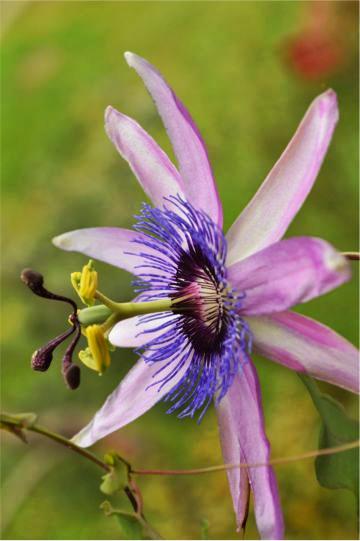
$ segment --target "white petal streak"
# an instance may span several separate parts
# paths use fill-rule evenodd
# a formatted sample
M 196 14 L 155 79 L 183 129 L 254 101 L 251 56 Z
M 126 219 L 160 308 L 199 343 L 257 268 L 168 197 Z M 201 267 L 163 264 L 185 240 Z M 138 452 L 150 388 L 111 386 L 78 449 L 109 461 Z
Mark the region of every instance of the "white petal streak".
M 107 107 L 105 114 L 105 129 L 110 139 L 122 157 L 127 160 L 131 168 L 144 190 L 155 206 L 161 207 L 164 202 L 164 197 L 171 195 L 183 195 L 183 182 L 177 170 L 165 153 L 149 135 L 135 121 L 111 107 Z
M 269 316 L 251 317 L 247 318 L 253 337 L 255 350 L 262 355 L 293 370 L 306 373 L 316 378 L 346 389 L 355 393 L 359 393 L 359 352 L 351 343 L 328 327 L 310 318 L 294 312 L 282 312 Z
M 231 264 L 256 252 L 281 239 L 292 220 L 302 205 L 314 183 L 328 148 L 338 117 L 338 111 L 336 95 L 334 91 L 328 90 L 313 101 L 291 141 L 253 198 L 231 227 L 227 234 L 229 250 L 227 264 Z
M 145 238 L 142 234 L 135 231 L 120 228 L 110 227 L 100 227 L 98 228 L 88 228 L 71 231 L 55 237 L 52 242 L 57 247 L 63 250 L 79 252 L 87 256 L 118 267 L 136 275 L 142 271 L 138 268 L 143 262 L 143 258 L 139 255 L 129 255 L 129 253 L 134 254 L 139 254 L 144 251 L 144 247 L 136 242 L 137 239 Z M 150 249 L 146 247 L 146 253 L 151 253 Z

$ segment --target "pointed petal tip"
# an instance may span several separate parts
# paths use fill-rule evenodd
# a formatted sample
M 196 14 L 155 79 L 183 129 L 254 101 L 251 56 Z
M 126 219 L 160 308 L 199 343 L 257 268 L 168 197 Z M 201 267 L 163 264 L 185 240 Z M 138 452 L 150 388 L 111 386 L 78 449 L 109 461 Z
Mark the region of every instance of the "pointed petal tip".
M 343 275 L 346 279 L 350 279 L 351 275 L 351 267 L 349 261 L 342 254 L 335 250 L 329 250 L 325 255 L 325 264 L 328 269 L 339 274 Z
M 333 103 L 337 103 L 337 95 L 335 91 L 331 88 L 328 89 L 319 96 L 322 96 L 327 98 L 327 99 L 332 101 Z
M 116 110 L 110 105 L 108 105 L 105 110 L 104 113 L 105 124 L 107 122 L 111 114 L 112 115 Z
M 67 240 L 68 234 L 66 233 L 55 236 L 55 237 L 52 238 L 52 243 L 55 247 L 66 250 L 67 248 Z
M 104 120 L 105 130 L 110 140 L 113 140 L 113 133 L 114 129 L 113 128 L 116 121 L 120 119 L 123 115 L 119 112 L 113 107 L 109 105 L 109 106 L 106 107 L 104 114 Z
M 138 60 L 142 60 L 141 57 L 140 57 L 134 53 L 130 52 L 131 51 L 127 51 L 124 53 L 124 57 L 129 66 L 132 68 L 137 59 Z
M 334 116 L 334 120 L 335 124 L 339 119 L 338 100 L 336 92 L 330 88 L 323 93 L 318 96 L 314 101 L 318 103 L 319 107 L 319 112 L 323 115 L 329 115 L 329 114 Z

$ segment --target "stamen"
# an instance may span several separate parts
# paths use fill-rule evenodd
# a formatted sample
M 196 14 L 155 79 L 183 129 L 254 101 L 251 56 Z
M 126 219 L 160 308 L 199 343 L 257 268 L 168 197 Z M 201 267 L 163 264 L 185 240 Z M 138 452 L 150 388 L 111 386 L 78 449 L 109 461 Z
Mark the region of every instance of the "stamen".
M 67 297 L 55 294 L 49 291 L 43 286 L 44 280 L 43 276 L 38 272 L 28 268 L 25 268 L 21 273 L 21 279 L 33 292 L 36 295 L 47 299 L 65 302 L 71 305 L 73 309 L 73 313 L 77 313 L 77 306 L 75 302 L 71 299 Z
M 71 273 L 71 282 L 75 290 L 81 299 L 83 303 L 89 306 L 93 305 L 95 301 L 95 295 L 98 285 L 98 274 L 94 268 L 93 261 L 89 260 L 88 264 L 84 266 L 81 272 L 75 272 Z
M 62 362 L 62 371 L 64 379 L 70 389 L 76 389 L 80 383 L 80 368 L 72 363 L 72 355 L 81 334 L 81 328 L 77 316 L 77 304 L 71 299 L 54 293 L 47 290 L 44 286 L 44 278 L 40 273 L 31 269 L 24 269 L 21 274 L 21 279 L 29 288 L 32 292 L 38 296 L 52 300 L 64 302 L 71 305 L 73 311 L 68 318 L 71 326 L 68 330 L 50 341 L 46 344 L 34 352 L 31 361 L 32 369 L 39 371 L 47 371 L 52 361 L 54 350 L 72 334 L 76 331 L 75 336 L 66 350 Z
M 64 356 L 62 360 L 62 372 L 66 385 L 72 390 L 76 389 L 80 384 L 80 367 L 72 363 L 72 356 L 76 346 L 80 338 L 81 334 L 81 328 L 78 324 L 76 331 L 76 333 L 74 337 L 65 352 Z
M 88 348 L 79 352 L 79 358 L 85 365 L 101 374 L 110 366 L 111 361 L 108 347 L 102 327 L 99 325 L 95 324 L 87 327 L 85 332 L 88 342 Z
M 47 371 L 51 363 L 52 359 L 52 355 L 55 349 L 75 331 L 75 327 L 71 327 L 65 332 L 53 339 L 49 342 L 34 352 L 31 359 L 31 365 L 34 370 L 39 371 Z

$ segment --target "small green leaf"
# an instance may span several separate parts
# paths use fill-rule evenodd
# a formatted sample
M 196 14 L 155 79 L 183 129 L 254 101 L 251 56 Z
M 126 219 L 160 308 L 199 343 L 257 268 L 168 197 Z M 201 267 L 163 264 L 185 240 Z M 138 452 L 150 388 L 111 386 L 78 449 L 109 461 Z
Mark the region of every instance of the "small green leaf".
M 111 495 L 120 490 L 124 490 L 128 483 L 129 468 L 128 464 L 123 461 L 116 453 L 107 453 L 104 458 L 105 462 L 110 466 L 110 471 L 102 477 L 102 482 L 100 486 L 100 490 L 107 495 Z
M 131 540 L 146 539 L 143 534 L 144 534 L 144 529 L 139 516 L 134 513 L 127 512 L 120 509 L 116 509 L 111 506 L 110 502 L 106 501 L 101 504 L 100 508 L 104 511 L 105 515 L 108 516 L 115 515 L 120 525 L 122 534 L 124 537 L 124 539 Z
M 301 375 L 301 379 L 307 388 L 310 394 L 314 404 L 320 415 L 322 421 L 322 425 L 320 433 L 319 444 L 320 449 L 338 446 L 349 442 L 356 441 L 359 437 L 359 431 L 358 424 L 355 420 L 348 417 L 342 405 L 331 397 L 320 392 L 316 384 L 311 378 Z M 359 495 L 359 449 L 355 448 L 347 451 L 330 455 L 318 456 L 315 461 L 315 469 L 317 478 L 320 485 L 326 488 L 336 489 L 337 488 L 345 488 L 351 490 L 358 499 Z
M 209 538 L 209 523 L 208 519 L 204 517 L 201 521 L 201 540 L 208 540 Z

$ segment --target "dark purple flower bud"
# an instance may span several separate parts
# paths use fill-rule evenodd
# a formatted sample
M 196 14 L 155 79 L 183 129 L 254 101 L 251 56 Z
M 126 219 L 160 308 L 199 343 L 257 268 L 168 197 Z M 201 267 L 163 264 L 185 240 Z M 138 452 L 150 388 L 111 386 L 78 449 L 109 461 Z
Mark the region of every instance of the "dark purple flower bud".
M 34 352 L 31 359 L 31 366 L 33 370 L 40 371 L 47 371 L 51 363 L 52 359 L 52 354 L 54 349 L 52 346 L 50 349 L 48 343 L 46 346 L 39 349 Z
M 80 382 L 80 368 L 72 363 L 72 355 L 81 335 L 81 328 L 78 324 L 76 328 L 76 333 L 65 352 L 64 356 L 62 360 L 62 372 L 65 382 L 70 389 L 74 390 L 79 386 Z
M 80 370 L 79 366 L 72 363 L 71 362 L 63 372 L 64 379 L 67 385 L 71 390 L 75 390 L 80 384 Z
M 44 279 L 42 275 L 40 273 L 29 268 L 25 268 L 21 273 L 21 279 L 30 289 L 34 291 L 36 289 L 43 286 Z
M 76 327 L 72 326 L 67 331 L 53 339 L 43 346 L 34 352 L 31 361 L 31 365 L 34 370 L 39 371 L 46 371 L 49 367 L 51 363 L 52 359 L 52 354 L 55 349 L 69 336 L 74 332 L 75 328 Z

